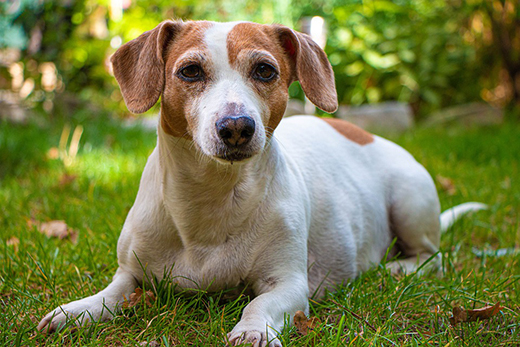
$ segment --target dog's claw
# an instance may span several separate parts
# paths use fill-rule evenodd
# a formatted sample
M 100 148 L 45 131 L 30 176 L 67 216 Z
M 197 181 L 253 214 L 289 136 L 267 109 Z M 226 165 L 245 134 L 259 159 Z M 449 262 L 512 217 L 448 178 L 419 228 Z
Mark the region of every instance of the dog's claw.
M 52 333 L 56 330 L 51 321 L 46 317 L 40 321 L 36 329 L 40 332 L 44 333 L 45 334 Z
M 58 307 L 58 308 L 52 311 L 43 318 L 39 323 L 36 329 L 42 333 L 47 334 L 53 333 L 63 328 L 69 318 L 67 312 L 63 311 L 62 307 Z
M 265 332 L 257 331 L 249 331 L 237 332 L 231 331 L 233 332 L 228 333 L 228 342 L 225 346 L 241 346 L 245 344 L 252 347 L 282 347 L 280 341 L 276 338 L 269 338 Z

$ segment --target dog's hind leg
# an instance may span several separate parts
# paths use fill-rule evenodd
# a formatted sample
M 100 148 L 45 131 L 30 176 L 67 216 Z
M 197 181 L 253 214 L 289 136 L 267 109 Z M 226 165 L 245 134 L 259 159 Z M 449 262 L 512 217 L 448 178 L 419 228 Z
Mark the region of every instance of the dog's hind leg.
M 437 269 L 440 265 L 440 255 L 436 254 L 439 250 L 440 236 L 440 206 L 434 183 L 430 176 L 422 166 L 417 166 L 405 173 L 401 173 L 392 187 L 390 198 L 390 220 L 392 229 L 397 240 L 396 245 L 404 258 L 388 263 L 387 267 L 394 273 L 402 272 L 409 273 L 416 271 L 423 263 L 432 258 L 425 267 L 425 269 Z
M 45 316 L 38 325 L 37 330 L 45 332 L 51 332 L 59 330 L 64 327 L 68 320 L 77 326 L 85 325 L 93 321 L 102 321 L 111 319 L 118 310 L 123 302 L 125 297 L 128 298 L 131 293 L 135 290 L 137 283 L 134 277 L 129 273 L 119 268 L 114 277 L 112 282 L 103 290 L 95 295 L 60 306 Z

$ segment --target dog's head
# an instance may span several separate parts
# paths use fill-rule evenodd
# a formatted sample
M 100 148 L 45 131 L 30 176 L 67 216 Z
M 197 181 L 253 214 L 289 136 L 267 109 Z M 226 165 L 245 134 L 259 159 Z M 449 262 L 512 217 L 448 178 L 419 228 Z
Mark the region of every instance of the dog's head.
M 264 25 L 252 23 L 226 23 L 165 21 L 152 30 L 127 43 L 117 50 L 112 58 L 113 70 L 129 110 L 135 113 L 145 112 L 155 104 L 161 95 L 161 126 L 168 135 L 192 139 L 202 153 L 225 163 L 244 160 L 260 152 L 283 116 L 287 102 L 289 85 L 294 81 L 298 80 L 307 96 L 316 106 L 329 113 L 338 109 L 333 72 L 324 52 L 310 37 L 279 25 Z

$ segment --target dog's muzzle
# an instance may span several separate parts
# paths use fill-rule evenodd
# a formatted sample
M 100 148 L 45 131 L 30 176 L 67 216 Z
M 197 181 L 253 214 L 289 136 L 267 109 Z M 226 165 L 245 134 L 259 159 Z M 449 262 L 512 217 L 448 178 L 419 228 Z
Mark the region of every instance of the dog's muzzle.
M 227 116 L 220 119 L 215 123 L 217 134 L 224 145 L 218 156 L 219 158 L 233 162 L 234 161 L 239 161 L 251 157 L 252 155 L 248 149 L 250 143 L 255 133 L 255 129 L 256 125 L 254 119 L 248 116 L 241 115 L 239 116 Z

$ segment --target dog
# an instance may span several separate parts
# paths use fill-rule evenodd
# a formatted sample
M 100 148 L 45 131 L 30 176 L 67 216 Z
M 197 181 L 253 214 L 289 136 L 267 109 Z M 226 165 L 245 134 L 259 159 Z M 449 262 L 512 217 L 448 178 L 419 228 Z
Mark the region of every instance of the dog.
M 316 297 L 378 264 L 386 257 L 391 258 L 399 253 L 403 258 L 387 264 L 393 272 L 412 272 L 428 260 L 432 267 L 438 266 L 440 232 L 465 212 L 482 208 L 477 202 L 461 205 L 440 215 L 440 206 L 434 183 L 427 171 L 405 150 L 392 142 L 371 134 L 345 121 L 307 116 L 295 116 L 282 120 L 288 98 L 288 86 L 298 80 L 308 99 L 323 111 L 331 113 L 338 107 L 333 71 L 325 53 L 310 37 L 283 26 L 241 22 L 231 23 L 164 21 L 155 28 L 120 47 L 111 58 L 114 73 L 128 109 L 137 114 L 151 108 L 161 97 L 157 144 L 145 166 L 136 200 L 126 219 L 117 246 L 119 267 L 111 283 L 97 294 L 59 307 L 45 316 L 37 328 L 41 331 L 56 331 L 70 319 L 79 325 L 112 318 L 123 302 L 145 278 L 170 278 L 181 288 L 197 287 L 217 291 L 247 284 L 256 296 L 245 308 L 241 319 L 227 336 L 228 345 L 250 343 L 254 346 L 282 346 L 276 334 L 284 326 L 284 317 L 300 310 L 308 312 L 308 296 Z

